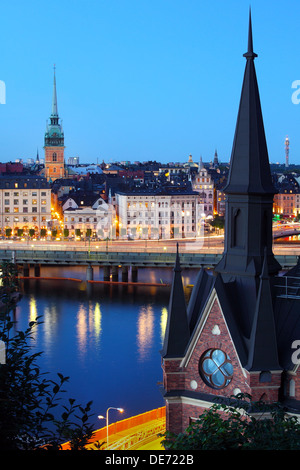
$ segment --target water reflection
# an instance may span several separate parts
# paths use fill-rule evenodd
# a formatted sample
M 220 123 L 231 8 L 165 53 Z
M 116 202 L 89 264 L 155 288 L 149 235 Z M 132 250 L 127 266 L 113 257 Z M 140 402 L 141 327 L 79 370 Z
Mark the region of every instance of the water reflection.
M 100 414 L 115 402 L 126 409 L 126 417 L 164 405 L 164 401 L 157 386 L 162 377 L 160 352 L 162 345 L 166 326 L 170 289 L 161 287 L 111 286 L 64 281 L 31 280 L 22 283 L 22 291 L 23 297 L 16 310 L 17 329 L 24 331 L 28 326 L 28 322 L 40 315 L 42 323 L 34 331 L 34 349 L 43 352 L 40 359 L 41 370 L 55 375 L 59 372 L 70 377 L 66 396 L 74 398 L 80 403 L 84 404 L 88 401 L 93 400 L 93 409 Z M 159 279 L 168 280 L 172 274 L 167 270 L 153 273 L 149 271 L 149 280 Z M 74 268 L 72 273 L 64 272 L 65 277 L 79 278 L 85 274 L 76 275 Z M 139 280 L 146 276 L 146 271 L 140 271 Z M 53 276 L 50 268 L 43 276 Z
M 88 353 L 88 347 L 92 339 L 94 339 L 94 345 L 97 350 L 99 350 L 100 346 L 102 326 L 101 325 L 102 320 L 102 316 L 99 302 L 94 303 L 89 301 L 87 306 L 81 302 L 77 314 L 76 330 L 77 334 L 76 333 L 78 348 L 78 355 L 82 361 Z
M 161 311 L 160 324 L 160 335 L 161 343 L 163 343 L 165 334 L 166 327 L 168 314 L 168 309 L 165 307 L 163 307 Z
M 36 303 L 36 299 L 31 294 L 29 303 L 30 309 L 29 321 L 35 321 L 37 317 L 38 313 L 37 312 Z
M 142 306 L 139 311 L 138 315 L 137 330 L 138 359 L 138 360 L 143 362 L 145 359 L 149 357 L 149 353 L 151 349 L 153 343 L 154 329 L 154 317 L 152 305 Z

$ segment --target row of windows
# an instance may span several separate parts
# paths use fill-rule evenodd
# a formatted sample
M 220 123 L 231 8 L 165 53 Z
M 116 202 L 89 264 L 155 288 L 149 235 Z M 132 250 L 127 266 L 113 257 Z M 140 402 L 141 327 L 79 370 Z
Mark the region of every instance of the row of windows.
M 17 199 L 14 199 L 13 202 L 14 205 L 19 205 L 19 204 L 21 201 Z M 33 199 L 30 201 L 32 205 L 37 205 L 37 199 Z M 28 199 L 23 199 L 22 201 L 23 205 L 28 205 Z M 10 201 L 11 202 L 9 199 L 5 199 L 4 202 L 5 205 L 10 205 Z M 47 204 L 47 200 L 46 199 L 42 199 L 41 202 L 42 205 L 46 205 Z
M 80 217 L 79 216 L 78 221 L 79 222 L 96 222 L 99 220 L 96 218 L 88 218 L 90 217 L 84 218 Z M 70 217 L 69 221 L 72 222 L 73 222 L 77 221 L 77 219 L 74 217 Z M 68 222 L 68 217 L 65 217 L 65 222 Z
M 36 216 L 29 217 L 25 216 L 23 217 L 15 217 L 12 219 L 14 223 L 22 222 L 25 223 L 32 221 L 33 222 L 37 222 L 38 217 Z M 4 217 L 5 224 L 6 223 L 10 223 L 11 221 L 11 217 Z M 41 219 L 42 222 L 44 222 L 46 221 L 46 217 L 44 216 L 42 216 Z
M 22 192 L 17 191 L 11 192 L 5 191 L 4 193 L 4 197 L 19 197 L 21 196 L 26 197 L 30 196 L 35 197 L 39 196 L 37 191 L 20 191 Z M 40 197 L 47 197 L 47 192 L 45 191 L 41 191 L 40 195 L 42 196 Z M 48 194 L 50 195 L 50 190 Z
M 159 208 L 166 208 L 170 207 L 175 209 L 178 208 L 183 207 L 181 208 L 188 207 L 195 207 L 195 202 L 193 201 L 186 201 L 181 203 L 177 202 L 170 203 L 166 202 L 151 202 L 151 208 L 155 208 L 156 203 Z M 134 202 L 132 203 L 128 202 L 127 204 L 127 208 L 130 209 L 136 209 L 138 206 L 141 210 L 144 206 L 147 210 L 150 207 L 150 203 L 146 202 Z
M 23 207 L 21 211 L 19 208 L 20 207 L 14 207 L 13 210 L 10 210 L 10 207 L 5 207 L 4 213 L 10 213 L 12 212 L 17 213 L 21 212 L 26 213 L 31 212 L 35 213 L 40 212 L 46 213 L 44 212 L 50 212 L 49 210 L 47 211 L 47 207 L 41 207 L 39 212 L 38 209 L 36 206 L 32 206 L 34 207 L 31 207 L 31 211 L 27 210 L 30 208 L 26 207 Z

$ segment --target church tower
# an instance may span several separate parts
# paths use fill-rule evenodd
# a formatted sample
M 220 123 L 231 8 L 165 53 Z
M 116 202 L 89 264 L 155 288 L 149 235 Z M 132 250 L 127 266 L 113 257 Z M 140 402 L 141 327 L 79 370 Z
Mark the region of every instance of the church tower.
M 225 238 L 223 257 L 213 271 L 201 268 L 195 281 L 189 302 L 186 308 L 180 282 L 180 266 L 177 252 L 166 332 L 162 351 L 163 393 L 166 405 L 166 426 L 168 431 L 179 434 L 219 397 L 226 398 L 246 392 L 255 401 L 262 399 L 266 402 L 282 402 L 293 412 L 300 414 L 300 361 L 292 362 L 291 345 L 300 338 L 300 294 L 292 296 L 281 288 L 281 281 L 288 283 L 288 277 L 300 279 L 300 258 L 297 266 L 283 277 L 278 275 L 281 268 L 272 250 L 272 210 L 274 190 L 271 175 L 254 60 L 257 56 L 253 51 L 251 11 L 249 15 L 248 50 L 244 55 L 246 62 L 230 164 L 230 173 L 225 191 L 226 197 Z
M 254 61 L 257 56 L 253 51 L 251 14 L 249 18 L 248 51 L 243 55 L 246 59 L 246 64 L 234 139 L 230 164 L 230 170 L 227 185 L 224 189 L 226 200 L 226 218 L 224 255 L 216 271 L 222 273 L 223 277 L 250 276 L 259 277 L 262 271 L 265 249 L 267 250 L 268 268 L 269 274 L 277 274 L 280 268 L 272 252 L 272 218 L 273 198 L 275 191 L 272 181 L 259 94 Z
M 64 135 L 61 124 L 59 122 L 59 118 L 57 104 L 56 79 L 55 72 L 55 66 L 54 68 L 53 94 L 52 101 L 52 111 L 50 117 L 50 125 L 48 122 L 45 137 L 45 143 L 44 147 L 45 151 L 45 176 L 47 180 L 52 182 L 56 179 L 65 177 L 64 158 Z

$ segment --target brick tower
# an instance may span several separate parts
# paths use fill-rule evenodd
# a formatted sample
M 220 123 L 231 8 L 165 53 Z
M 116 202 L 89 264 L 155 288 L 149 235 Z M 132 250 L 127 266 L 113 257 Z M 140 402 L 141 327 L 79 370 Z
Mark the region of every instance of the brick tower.
M 50 125 L 48 122 L 45 137 L 45 143 L 44 147 L 45 151 L 45 176 L 48 181 L 53 181 L 56 179 L 65 177 L 64 156 L 64 135 L 61 124 L 59 124 L 59 119 L 57 105 L 56 79 L 55 72 L 55 66 L 54 68 L 53 96 L 52 101 L 52 111 L 50 117 Z
M 226 398 L 239 393 L 247 393 L 255 400 L 262 399 L 266 402 L 282 402 L 286 407 L 287 413 L 300 415 L 300 372 L 299 367 L 300 319 L 300 280 L 300 257 L 297 265 L 284 275 L 272 251 L 272 204 L 275 191 L 272 182 L 254 61 L 257 56 L 253 51 L 251 13 L 249 17 L 248 50 L 244 55 L 246 62 L 227 185 L 224 190 L 226 197 L 225 239 L 223 256 L 213 272 L 200 268 L 188 305 L 185 305 L 180 269 L 180 257 L 177 253 L 164 342 L 162 351 L 163 393 L 166 404 L 167 430 L 176 433 L 181 432 L 220 396 Z

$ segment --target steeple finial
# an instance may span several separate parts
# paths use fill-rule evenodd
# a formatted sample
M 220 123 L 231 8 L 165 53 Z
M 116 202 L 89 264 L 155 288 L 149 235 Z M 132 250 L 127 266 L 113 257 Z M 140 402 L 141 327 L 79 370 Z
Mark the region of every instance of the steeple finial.
M 54 63 L 54 73 L 53 90 L 52 107 L 52 116 L 58 116 L 57 101 L 56 83 L 56 77 L 55 73 L 56 67 Z
M 176 259 L 174 269 L 174 273 L 171 292 L 168 312 L 168 316 L 163 347 L 161 354 L 163 358 L 174 357 L 182 357 L 186 346 L 189 340 L 190 336 L 186 305 L 183 287 L 179 257 L 179 247 L 177 242 Z
M 249 10 L 249 19 L 248 38 L 248 48 L 247 52 L 243 55 L 246 59 L 253 59 L 258 56 L 257 55 L 257 54 L 253 52 L 253 43 L 252 30 L 251 11 L 251 7 Z

